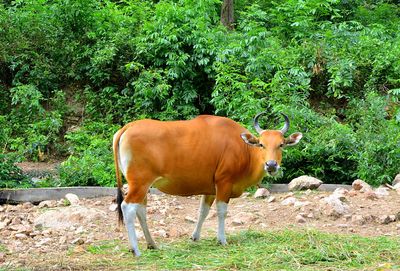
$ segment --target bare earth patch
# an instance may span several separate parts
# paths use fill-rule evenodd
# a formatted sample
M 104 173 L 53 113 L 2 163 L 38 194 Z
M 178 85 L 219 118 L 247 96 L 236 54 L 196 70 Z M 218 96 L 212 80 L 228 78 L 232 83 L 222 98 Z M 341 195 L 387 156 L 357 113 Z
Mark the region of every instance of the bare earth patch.
M 113 240 L 121 240 L 120 246 L 128 247 L 127 236 L 124 228 L 118 226 L 114 198 L 106 197 L 97 199 L 80 199 L 78 205 L 65 206 L 65 201 L 49 201 L 37 206 L 27 203 L 16 205 L 0 205 L 0 268 L 13 269 L 21 267 L 37 270 L 58 270 L 63 268 L 52 268 L 52 266 L 62 266 L 62 262 L 86 261 L 78 256 L 91 245 Z M 390 190 L 388 195 L 377 197 L 358 191 L 346 192 L 340 200 L 346 207 L 342 213 L 333 212 L 325 203 L 325 199 L 333 193 L 308 191 L 292 193 L 274 194 L 264 199 L 256 199 L 250 196 L 230 200 L 226 228 L 229 243 L 229 234 L 246 229 L 259 230 L 274 230 L 286 228 L 296 229 L 311 228 L 330 233 L 355 234 L 366 236 L 400 236 L 400 196 L 396 191 Z M 188 240 L 195 226 L 200 197 L 178 197 L 166 195 L 149 195 L 147 212 L 149 227 L 158 244 L 167 243 L 184 238 Z M 217 217 L 214 207 L 203 226 L 202 236 L 215 237 L 217 226 Z M 145 251 L 144 238 L 138 223 L 136 224 L 141 242 L 142 251 Z

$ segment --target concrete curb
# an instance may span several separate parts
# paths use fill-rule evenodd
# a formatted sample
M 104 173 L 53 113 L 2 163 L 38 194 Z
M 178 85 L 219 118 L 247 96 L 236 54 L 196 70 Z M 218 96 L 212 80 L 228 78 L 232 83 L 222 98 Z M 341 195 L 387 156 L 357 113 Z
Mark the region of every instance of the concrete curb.
M 15 204 L 16 203 L 27 202 L 38 203 L 45 200 L 59 200 L 65 197 L 66 193 L 71 193 L 75 194 L 80 198 L 95 198 L 107 196 L 116 196 L 116 188 L 104 187 L 61 187 L 59 188 L 44 188 L 22 189 L 6 189 L 0 190 L 0 204 L 9 203 Z M 316 190 L 321 191 L 333 191 L 337 188 L 341 187 L 350 190 L 352 185 L 323 184 Z M 289 192 L 287 184 L 273 184 L 268 187 L 268 190 L 272 193 L 282 193 Z M 155 194 L 159 194 L 162 192 L 152 187 L 148 193 Z

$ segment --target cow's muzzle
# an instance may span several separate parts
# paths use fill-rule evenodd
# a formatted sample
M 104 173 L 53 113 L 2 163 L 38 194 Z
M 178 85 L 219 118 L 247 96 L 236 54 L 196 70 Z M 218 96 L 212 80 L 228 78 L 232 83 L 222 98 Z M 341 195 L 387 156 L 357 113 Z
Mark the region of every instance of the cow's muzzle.
M 279 170 L 280 166 L 278 165 L 277 161 L 273 160 L 270 160 L 265 163 L 264 168 L 265 171 L 268 175 L 273 176 L 277 174 Z

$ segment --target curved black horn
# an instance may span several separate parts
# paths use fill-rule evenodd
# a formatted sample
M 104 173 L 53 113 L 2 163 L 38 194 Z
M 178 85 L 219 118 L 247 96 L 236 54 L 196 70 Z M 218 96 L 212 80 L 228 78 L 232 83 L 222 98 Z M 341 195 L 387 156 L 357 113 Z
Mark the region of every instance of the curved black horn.
M 264 130 L 261 128 L 260 127 L 258 121 L 259 117 L 262 115 L 267 113 L 265 110 L 264 112 L 258 113 L 254 118 L 254 127 L 258 133 L 258 134 L 262 134 L 260 133 Z
M 282 134 L 285 134 L 288 130 L 290 126 L 290 122 L 288 116 L 283 113 L 280 114 L 283 115 L 284 119 L 285 119 L 285 123 L 282 129 L 281 130 Z

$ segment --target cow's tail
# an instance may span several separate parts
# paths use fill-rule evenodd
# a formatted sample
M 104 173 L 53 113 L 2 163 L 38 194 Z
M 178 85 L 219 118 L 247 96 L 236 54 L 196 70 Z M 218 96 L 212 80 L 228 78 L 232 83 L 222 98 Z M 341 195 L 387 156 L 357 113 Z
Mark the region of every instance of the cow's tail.
M 124 197 L 122 189 L 122 178 L 121 173 L 119 167 L 119 144 L 121 135 L 126 131 L 127 127 L 128 126 L 126 126 L 122 128 L 114 135 L 113 142 L 113 147 L 114 161 L 115 169 L 117 184 L 117 196 L 116 200 L 117 204 L 118 220 L 120 225 L 123 224 L 123 214 L 121 206 L 122 202 L 124 199 Z

